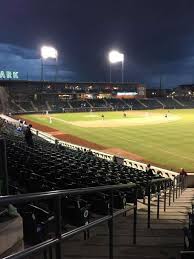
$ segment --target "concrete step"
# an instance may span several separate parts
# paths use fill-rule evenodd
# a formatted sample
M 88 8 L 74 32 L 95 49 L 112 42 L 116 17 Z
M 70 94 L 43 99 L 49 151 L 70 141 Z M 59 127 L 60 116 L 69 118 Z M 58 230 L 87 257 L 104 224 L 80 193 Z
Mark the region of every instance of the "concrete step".
M 173 246 L 168 245 L 168 246 L 164 245 L 163 247 L 159 246 L 156 247 L 152 246 L 148 246 L 141 244 L 143 245 L 133 246 L 128 245 L 124 246 L 118 245 L 114 246 L 114 258 L 169 258 L 165 256 L 178 255 L 180 250 L 183 249 L 182 245 L 181 243 L 179 247 L 177 244 L 175 248 L 174 243 Z M 64 245 L 65 257 L 66 258 L 108 258 L 109 250 L 108 245 L 104 244 L 100 245 L 92 244 L 85 244 L 80 252 L 79 246 L 78 249 L 75 246 L 72 250 L 72 243 L 67 243 Z

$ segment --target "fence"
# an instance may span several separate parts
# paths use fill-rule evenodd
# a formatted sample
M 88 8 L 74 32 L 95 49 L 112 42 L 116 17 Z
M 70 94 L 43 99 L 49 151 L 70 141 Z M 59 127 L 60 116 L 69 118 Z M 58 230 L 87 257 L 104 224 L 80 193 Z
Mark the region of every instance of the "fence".
M 173 203 L 178 196 L 179 198 L 183 191 L 186 187 L 186 177 L 182 176 L 175 176 L 173 180 L 170 179 L 172 178 L 161 179 L 157 179 L 153 180 L 148 184 L 147 189 L 147 200 L 148 208 L 147 223 L 147 227 L 150 228 L 151 222 L 151 200 L 154 198 L 158 199 L 157 200 L 157 219 L 159 219 L 160 213 L 160 197 L 163 196 L 164 200 L 163 210 L 166 211 L 167 203 L 167 197 L 168 199 L 168 204 L 170 207 L 172 201 Z M 157 189 L 156 191 L 153 195 L 151 191 L 154 185 Z M 163 183 L 162 189 L 161 187 L 161 183 Z M 146 197 L 144 197 L 144 205 L 145 203 L 145 199 Z
M 55 247 L 56 255 L 56 259 L 61 259 L 63 258 L 61 245 L 64 240 L 79 233 L 90 229 L 104 222 L 108 222 L 109 234 L 109 258 L 112 259 L 114 255 L 113 252 L 113 218 L 117 216 L 125 213 L 130 210 L 133 210 L 133 243 L 136 244 L 136 232 L 137 210 L 137 186 L 133 183 L 129 184 L 117 185 L 98 187 L 83 188 L 67 190 L 62 190 L 42 193 L 26 194 L 18 195 L 4 196 L 0 197 L 0 205 L 7 205 L 10 203 L 14 204 L 32 202 L 48 199 L 55 199 L 56 209 L 55 217 L 56 221 L 56 227 L 55 238 L 46 241 L 25 250 L 16 254 L 4 258 L 7 259 L 18 259 L 25 258 L 38 252 L 44 252 L 51 247 Z M 75 229 L 66 233 L 62 233 L 62 225 L 61 218 L 62 220 L 61 211 L 61 203 L 62 197 L 69 195 L 73 196 L 86 194 L 89 193 L 102 192 L 104 191 L 109 191 L 110 193 L 109 215 L 103 217 L 95 220 L 87 225 L 82 226 Z M 114 211 L 114 202 L 113 195 L 115 190 L 129 189 L 133 188 L 134 200 L 133 206 L 132 205 L 120 210 Z
M 61 245 L 64 240 L 79 233 L 90 229 L 104 222 L 108 222 L 109 232 L 109 258 L 113 259 L 114 255 L 113 250 L 113 218 L 117 216 L 125 213 L 130 210 L 133 210 L 133 244 L 136 244 L 136 235 L 137 213 L 137 196 L 138 186 L 132 183 L 130 184 L 126 184 L 109 186 L 84 188 L 68 190 L 62 190 L 43 193 L 25 194 L 21 195 L 3 196 L 0 199 L 0 205 L 7 205 L 10 203 L 14 204 L 32 202 L 43 200 L 53 199 L 55 200 L 56 208 L 55 218 L 56 218 L 56 226 L 55 238 L 45 241 L 41 243 L 16 254 L 4 258 L 7 259 L 16 259 L 25 258 L 38 252 L 43 252 L 45 255 L 44 259 L 46 259 L 46 251 L 52 247 L 54 247 L 56 252 L 56 258 L 63 259 Z M 75 196 L 76 195 L 80 195 L 88 193 L 102 192 L 105 191 L 110 191 L 110 199 L 109 214 L 88 224 L 77 228 L 71 231 L 66 233 L 62 233 L 61 216 L 61 203 L 62 197 L 69 195 Z M 169 201 L 168 205 L 171 206 L 171 201 L 178 197 L 185 188 L 185 177 L 178 177 L 173 180 L 169 179 L 159 179 L 150 181 L 145 188 L 145 196 L 147 194 L 147 203 L 148 207 L 147 222 L 147 227 L 150 228 L 151 222 L 151 199 L 157 196 L 157 219 L 159 219 L 160 207 L 160 198 L 162 194 L 164 198 L 164 211 L 166 210 L 167 202 L 167 193 L 168 195 Z M 120 210 L 114 211 L 114 201 L 113 197 L 114 191 L 119 190 L 125 189 L 130 189 L 133 188 L 134 201 L 132 205 Z M 157 192 L 153 195 L 151 190 L 154 185 L 157 189 Z

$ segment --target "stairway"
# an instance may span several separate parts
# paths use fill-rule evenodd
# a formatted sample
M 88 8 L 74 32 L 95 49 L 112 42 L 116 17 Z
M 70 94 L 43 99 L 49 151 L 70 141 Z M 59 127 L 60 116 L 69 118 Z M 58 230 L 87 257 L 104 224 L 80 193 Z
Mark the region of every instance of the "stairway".
M 69 101 L 67 99 L 67 103 L 72 110 L 73 108 L 73 107 Z
M 48 101 L 45 102 L 48 112 L 49 111 L 51 111 L 52 110 L 50 105 Z
M 92 109 L 93 107 L 87 99 L 85 99 L 85 101 Z
M 166 106 L 166 105 L 156 98 L 155 99 L 161 106 L 162 104 L 162 108 L 165 108 Z
M 38 108 L 34 105 L 33 101 L 30 101 L 31 105 L 34 110 L 34 111 L 38 112 Z
M 156 259 L 180 258 L 179 255 L 180 251 L 183 250 L 183 228 L 188 220 L 188 213 L 191 208 L 191 201 L 194 200 L 194 188 L 188 188 L 183 193 L 171 206 L 166 208 L 166 212 L 163 211 L 163 200 L 161 197 L 160 208 L 160 218 L 157 220 L 156 213 L 156 200 L 151 202 L 151 228 L 147 229 L 147 208 L 144 204 L 138 203 L 137 234 L 137 245 L 132 245 L 133 221 L 133 215 L 124 216 L 120 216 L 114 219 L 114 258 L 119 259 L 139 259 L 143 258 Z M 64 246 L 64 250 L 65 258 L 70 259 L 76 258 L 83 259 L 108 259 L 109 246 L 108 248 L 109 240 L 108 229 L 107 224 L 103 224 L 90 231 L 96 233 L 87 241 L 83 241 L 83 234 L 65 241 Z
M 181 106 L 184 107 L 185 105 L 175 98 L 172 99 Z
M 148 108 L 147 104 L 146 106 L 142 101 L 139 100 L 141 99 L 136 99 L 144 108 Z
M 126 107 L 131 108 L 131 105 L 127 104 L 124 99 L 120 99 L 123 103 L 125 106 Z
M 27 112 L 22 106 L 21 108 L 21 105 L 17 103 L 12 99 L 11 102 L 12 103 L 17 107 L 20 111 Z
M 105 103 L 107 107 L 111 107 L 113 110 L 114 108 L 110 103 L 109 104 L 105 98 L 104 98 L 103 100 Z

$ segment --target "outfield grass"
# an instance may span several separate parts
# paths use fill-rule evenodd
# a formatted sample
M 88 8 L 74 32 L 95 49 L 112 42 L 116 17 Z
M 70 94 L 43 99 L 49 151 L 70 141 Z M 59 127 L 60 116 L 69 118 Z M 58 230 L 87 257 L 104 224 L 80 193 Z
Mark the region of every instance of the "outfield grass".
M 101 120 L 101 113 L 76 113 L 52 114 L 51 116 L 58 120 L 53 119 L 52 125 L 49 124 L 49 119 L 41 115 L 26 115 L 22 117 L 43 124 L 67 133 L 71 134 L 107 147 L 117 147 L 122 149 L 139 155 L 143 157 L 147 160 L 160 165 L 163 167 L 171 169 L 177 169 L 183 166 L 186 170 L 193 171 L 194 169 L 194 110 L 170 110 L 169 114 L 180 117 L 178 120 L 166 123 L 145 125 L 140 125 L 116 127 L 91 127 L 93 128 L 88 127 L 76 126 L 69 123 L 78 121 L 80 122 L 89 121 L 94 122 L 97 120 Z M 160 110 L 154 110 L 156 111 L 130 112 L 127 115 L 127 120 L 132 120 L 135 118 L 144 119 L 147 113 L 151 116 L 156 114 L 164 118 L 164 114 L 168 111 Z M 105 120 L 124 120 L 122 112 L 104 112 Z

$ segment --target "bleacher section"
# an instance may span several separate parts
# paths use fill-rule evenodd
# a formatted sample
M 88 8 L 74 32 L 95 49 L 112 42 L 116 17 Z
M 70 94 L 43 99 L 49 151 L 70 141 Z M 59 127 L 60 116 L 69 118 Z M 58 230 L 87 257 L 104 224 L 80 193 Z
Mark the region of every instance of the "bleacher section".
M 184 107 L 185 108 L 194 108 L 194 98 L 190 97 L 175 97 L 175 99 L 179 101 Z
M 135 99 L 126 99 L 124 100 L 127 105 L 128 105 L 130 109 L 135 110 L 139 110 L 146 109 L 142 104 Z
M 107 104 L 112 108 L 114 108 L 116 110 L 124 110 L 128 108 L 125 102 L 120 99 L 116 99 L 110 98 L 112 99 L 106 99 Z
M 88 100 L 90 104 L 91 104 L 94 109 L 94 107 L 97 108 L 107 108 L 107 105 L 104 99 L 92 99 Z
M 66 101 L 56 101 L 58 102 L 54 101 L 49 101 L 49 105 L 50 105 L 52 111 L 63 111 L 63 109 L 69 109 L 72 107 L 70 107 L 68 102 Z
M 46 112 L 44 111 L 48 110 L 46 104 L 46 102 L 45 101 L 35 100 L 37 101 L 33 101 L 34 105 L 38 110 L 40 112 Z
M 114 110 L 112 111 L 120 110 L 134 110 L 157 109 L 173 109 L 194 108 L 194 98 L 190 97 L 185 97 L 163 98 L 165 97 L 134 99 L 119 99 L 115 98 L 95 99 L 64 99 L 60 99 L 55 96 L 52 98 L 49 96 L 42 99 L 33 100 L 28 95 L 23 99 L 17 99 L 15 100 L 13 96 L 9 98 L 8 106 L 7 104 L 6 109 L 6 113 L 23 113 L 44 112 L 48 110 L 51 112 L 68 112 L 91 111 L 91 109 L 94 111 L 107 111 Z M 1 111 L 4 108 L 0 107 Z
M 8 111 L 12 113 L 18 112 L 16 113 L 22 113 L 23 111 L 21 107 L 19 107 L 13 99 L 10 99 L 8 105 Z
M 67 189 L 82 188 L 109 185 L 114 185 L 131 183 L 135 183 L 139 186 L 138 191 L 138 198 L 142 198 L 147 192 L 146 186 L 149 181 L 155 179 L 162 179 L 163 177 L 152 172 L 146 173 L 144 171 L 96 157 L 92 152 L 86 152 L 79 150 L 73 150 L 69 148 L 52 144 L 34 135 L 34 147 L 28 147 L 24 141 L 24 137 L 22 132 L 17 132 L 15 127 L 7 124 L 3 130 L 2 136 L 6 139 L 7 145 L 8 168 L 10 192 L 12 194 L 51 191 L 62 189 Z M 69 206 L 80 212 L 74 218 L 65 216 L 68 212 L 64 216 L 66 224 L 79 225 L 83 224 L 88 218 L 83 218 L 83 213 L 86 208 L 96 213 L 103 214 L 108 214 L 108 204 L 109 196 L 105 193 L 96 193 L 98 194 L 83 197 L 72 200 L 68 198 L 64 200 L 63 209 L 68 211 Z M 115 209 L 121 209 L 125 207 L 126 202 L 133 202 L 134 197 L 132 191 L 117 191 L 114 195 L 114 203 Z M 25 218 L 26 214 L 22 211 L 21 212 L 25 219 L 28 223 L 29 219 Z M 27 211 L 32 209 L 29 205 L 23 211 Z M 78 210 L 76 203 L 79 201 L 81 205 Z M 152 192 L 156 193 L 156 187 L 152 187 Z M 44 209 L 46 208 L 40 204 L 35 204 Z M 46 209 L 52 212 L 52 206 Z M 26 236 L 27 240 L 31 237 Z M 26 226 L 24 222 L 24 228 Z
M 166 206 L 166 192 L 168 189 L 168 194 L 172 193 L 172 185 L 174 194 L 178 192 L 174 188 L 174 179 L 166 178 L 162 177 L 160 173 L 152 170 L 145 171 L 139 168 L 134 168 L 129 165 L 124 165 L 124 159 L 117 160 L 116 158 L 111 161 L 97 157 L 91 150 L 75 149 L 70 148 L 57 143 L 53 144 L 43 139 L 36 135 L 33 135 L 34 145 L 28 146 L 25 142 L 23 132 L 18 132 L 15 126 L 7 123 L 5 123 L 0 136 L 6 140 L 7 148 L 7 160 L 9 180 L 9 194 L 19 194 L 36 193 L 37 197 L 42 192 L 52 191 L 53 196 L 57 193 L 61 195 L 60 200 L 60 205 L 56 203 L 56 199 L 49 199 L 50 193 L 44 194 L 49 196 L 41 200 L 36 200 L 26 201 L 20 204 L 14 204 L 23 219 L 24 236 L 25 246 L 34 245 L 54 237 L 57 229 L 57 215 L 56 210 L 60 209 L 61 231 L 65 234 L 88 225 L 107 216 L 110 217 L 110 210 L 116 213 L 120 212 L 122 216 L 119 222 L 123 232 L 123 221 L 129 225 L 129 218 L 123 220 L 123 212 L 137 202 L 136 196 L 142 205 L 146 199 L 150 199 L 158 193 L 165 193 L 159 197 L 160 201 L 164 197 L 164 206 Z M 124 186 L 124 188 L 112 191 L 103 190 L 96 192 L 73 195 L 66 194 L 62 196 L 62 190 L 73 191 L 79 188 L 92 188 L 97 186 L 103 188 L 119 186 Z M 138 218 L 138 224 L 146 226 L 142 222 L 142 214 Z M 133 183 L 132 188 L 127 189 L 127 184 L 129 185 Z M 89 232 L 85 231 L 85 236 L 89 238 Z M 103 225 L 102 235 L 105 235 L 105 230 Z M 136 223 L 134 223 L 134 231 L 136 231 Z M 63 249 L 68 254 L 70 250 Z M 98 247 L 97 236 L 95 243 Z M 123 233 L 119 232 L 119 239 Z M 179 195 L 182 188 L 180 184 Z M 139 213 L 145 213 L 144 209 Z M 74 246 L 71 247 L 74 254 Z M 163 232 L 160 231 L 159 238 Z M 116 226 L 120 229 L 119 225 Z
M 88 104 L 89 103 L 83 100 L 71 100 L 70 103 L 73 108 L 89 108 L 92 107 Z
M 23 192 L 29 191 L 31 192 L 47 190 L 75 188 L 105 185 L 112 184 L 121 184 L 133 182 L 142 184 L 151 179 L 160 178 L 161 176 L 153 174 L 148 175 L 143 171 L 102 159 L 95 156 L 89 152 L 77 151 L 61 146 L 57 147 L 53 144 L 47 142 L 36 136 L 34 136 L 34 147 L 28 148 L 24 142 L 24 138 L 23 133 L 18 133 L 14 127 L 10 128 L 10 125 L 8 130 L 6 126 L 3 136 L 7 139 L 8 149 L 8 166 L 10 175 L 14 176 L 14 178 L 19 179 L 18 176 L 22 174 L 23 178 L 26 176 L 32 176 L 32 179 L 26 179 L 30 183 L 25 182 L 23 186 L 27 189 Z M 33 180 L 33 176 L 35 185 L 32 184 Z
M 179 109 L 184 107 L 182 106 L 172 98 L 170 98 L 158 97 L 157 100 L 158 100 L 162 103 L 164 108 L 167 109 Z
M 141 101 L 144 105 L 150 109 L 159 109 L 163 108 L 161 104 L 155 99 L 148 98 L 146 99 L 141 99 Z
M 33 112 L 34 110 L 30 102 L 28 101 L 21 101 L 17 103 L 15 103 L 21 106 L 25 111 L 29 112 Z

